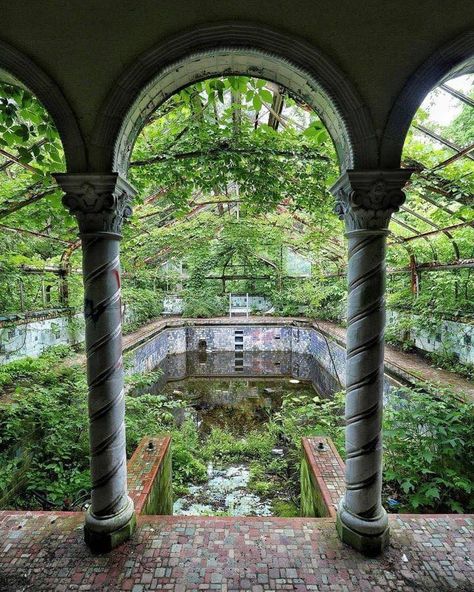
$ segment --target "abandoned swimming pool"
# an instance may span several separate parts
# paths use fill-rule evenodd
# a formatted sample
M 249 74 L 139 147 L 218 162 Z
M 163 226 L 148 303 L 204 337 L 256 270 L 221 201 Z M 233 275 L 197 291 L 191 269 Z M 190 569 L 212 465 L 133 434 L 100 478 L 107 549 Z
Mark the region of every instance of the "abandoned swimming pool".
M 147 387 L 145 392 L 162 395 L 183 405 L 173 410 L 175 426 L 179 431 L 173 434 L 173 464 L 174 514 L 272 515 L 287 516 L 299 515 L 300 461 L 300 438 L 308 433 L 332 435 L 342 450 L 343 434 L 343 407 L 341 401 L 333 401 L 333 394 L 344 389 L 345 363 L 345 348 L 308 324 L 216 324 L 195 320 L 192 324 L 168 327 L 149 337 L 127 356 L 131 371 L 142 373 L 160 369 L 161 375 L 156 383 Z M 192 431 L 193 446 L 179 444 L 183 432 Z M 393 381 L 387 376 L 384 389 L 388 392 Z M 184 478 L 181 462 L 187 465 L 188 478 Z
M 299 426 L 289 425 L 289 416 L 283 417 L 281 409 L 304 401 L 314 404 L 321 400 L 311 381 L 294 378 L 290 370 L 309 364 L 308 355 L 285 352 L 232 352 L 211 352 L 203 350 L 167 356 L 160 364 L 161 375 L 156 382 L 141 390 L 176 402 L 177 406 L 172 409 L 174 428 L 197 439 L 196 445 L 191 452 L 194 456 L 188 479 L 180 481 L 182 450 L 175 431 L 173 453 L 175 469 L 173 515 L 284 516 L 299 516 L 299 430 L 303 428 L 303 417 L 298 417 Z

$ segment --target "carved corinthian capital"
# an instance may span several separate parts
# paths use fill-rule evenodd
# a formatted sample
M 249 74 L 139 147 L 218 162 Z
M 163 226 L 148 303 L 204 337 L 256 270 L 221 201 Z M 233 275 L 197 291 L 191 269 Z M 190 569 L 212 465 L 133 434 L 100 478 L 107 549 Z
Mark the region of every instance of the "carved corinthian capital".
M 96 174 L 68 173 L 54 174 L 57 184 L 64 190 L 63 203 L 68 210 L 77 218 L 81 235 L 101 232 L 105 232 L 120 235 L 124 219 L 130 217 L 132 212 L 131 200 L 136 192 L 134 188 L 116 173 Z
M 341 219 L 345 220 L 347 231 L 358 230 L 382 230 L 387 229 L 391 215 L 398 210 L 405 200 L 405 194 L 402 190 L 412 173 L 414 169 L 395 169 L 391 170 L 348 170 L 330 190 L 336 198 L 336 205 L 335 210 Z

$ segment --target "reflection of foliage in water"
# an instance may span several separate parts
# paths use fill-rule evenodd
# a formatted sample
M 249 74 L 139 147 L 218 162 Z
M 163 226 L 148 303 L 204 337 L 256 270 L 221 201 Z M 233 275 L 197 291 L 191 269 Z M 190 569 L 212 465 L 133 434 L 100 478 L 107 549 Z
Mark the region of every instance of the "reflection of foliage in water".
M 306 383 L 295 385 L 290 384 L 287 379 L 260 380 L 212 379 L 188 379 L 167 385 L 163 392 L 188 402 L 196 411 L 202 432 L 208 434 L 214 426 L 229 430 L 235 435 L 244 434 L 250 430 L 255 429 L 267 422 L 272 415 L 280 409 L 283 395 L 289 390 L 299 393 L 314 396 L 314 389 Z
M 237 463 L 245 463 L 250 477 L 246 490 L 271 504 L 273 514 L 290 516 L 298 514 L 300 441 L 302 435 L 328 433 L 328 426 L 335 425 L 331 433 L 336 434 L 336 425 L 340 431 L 340 403 L 318 397 L 313 388 L 306 383 L 292 384 L 286 379 L 261 380 L 211 379 L 188 379 L 168 385 L 167 391 L 191 405 L 194 411 L 194 426 L 200 433 L 199 446 L 193 453 L 194 461 L 198 460 L 204 465 L 211 462 L 222 468 Z M 191 495 L 177 504 L 183 512 L 190 507 L 200 512 L 210 511 L 200 497 L 203 489 L 191 487 Z M 203 470 L 198 470 L 196 483 L 202 481 Z M 185 493 L 186 489 L 179 487 L 179 493 Z M 225 511 L 224 506 L 217 511 Z M 186 484 L 183 479 L 179 485 Z

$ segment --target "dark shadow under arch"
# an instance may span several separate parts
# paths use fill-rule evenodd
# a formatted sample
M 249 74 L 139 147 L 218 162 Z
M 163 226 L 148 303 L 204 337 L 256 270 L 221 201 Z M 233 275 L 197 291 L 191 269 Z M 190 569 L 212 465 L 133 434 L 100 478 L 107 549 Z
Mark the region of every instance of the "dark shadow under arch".
M 224 23 L 197 28 L 173 38 L 144 54 L 121 76 L 102 108 L 95 126 L 96 131 L 91 147 L 90 158 L 96 170 L 113 170 L 125 174 L 133 144 L 148 116 L 163 102 L 180 89 L 196 81 L 220 75 L 249 75 L 268 79 L 284 86 L 308 102 L 320 115 L 335 143 L 341 169 L 376 167 L 378 159 L 377 142 L 369 112 L 344 74 L 319 51 L 306 43 L 258 25 L 247 23 Z
M 411 76 L 396 100 L 389 116 L 381 141 L 381 167 L 392 168 L 399 167 L 406 136 L 412 120 L 417 110 L 430 91 L 450 78 L 469 73 L 474 73 L 474 31 L 469 31 L 445 45 L 429 57 Z
M 87 161 L 85 145 L 75 116 L 65 97 L 54 81 L 38 66 L 28 57 L 8 44 L 0 40 L 0 77 L 1 70 L 5 70 L 13 80 L 17 80 L 35 95 L 44 106 L 51 116 L 59 132 L 63 144 L 68 172 L 83 172 L 87 170 Z

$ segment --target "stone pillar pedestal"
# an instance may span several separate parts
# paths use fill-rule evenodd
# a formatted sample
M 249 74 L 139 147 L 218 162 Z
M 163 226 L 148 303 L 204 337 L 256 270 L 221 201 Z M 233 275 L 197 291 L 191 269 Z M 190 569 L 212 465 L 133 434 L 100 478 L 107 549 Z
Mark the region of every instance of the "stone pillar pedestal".
M 382 429 L 384 372 L 385 282 L 385 253 L 387 230 L 391 214 L 396 211 L 405 199 L 402 189 L 412 171 L 408 169 L 389 171 L 348 171 L 332 189 L 338 199 L 337 211 L 345 221 L 349 245 L 346 386 L 346 493 L 339 506 L 337 517 L 337 529 L 341 539 L 366 555 L 377 555 L 389 542 L 388 518 L 381 502 L 382 474 Z
M 120 233 L 123 219 L 131 214 L 130 199 L 134 190 L 116 174 L 56 174 L 56 180 L 65 192 L 63 203 L 78 220 L 83 253 L 84 293 L 84 311 L 86 326 L 87 373 L 89 390 L 90 456 L 92 483 L 92 504 L 86 516 L 85 527 L 85 540 L 92 550 L 98 552 L 109 551 L 131 536 L 135 525 L 134 506 L 127 493 L 127 472 L 124 416 L 125 410 L 122 357 L 120 256 L 119 249 Z

